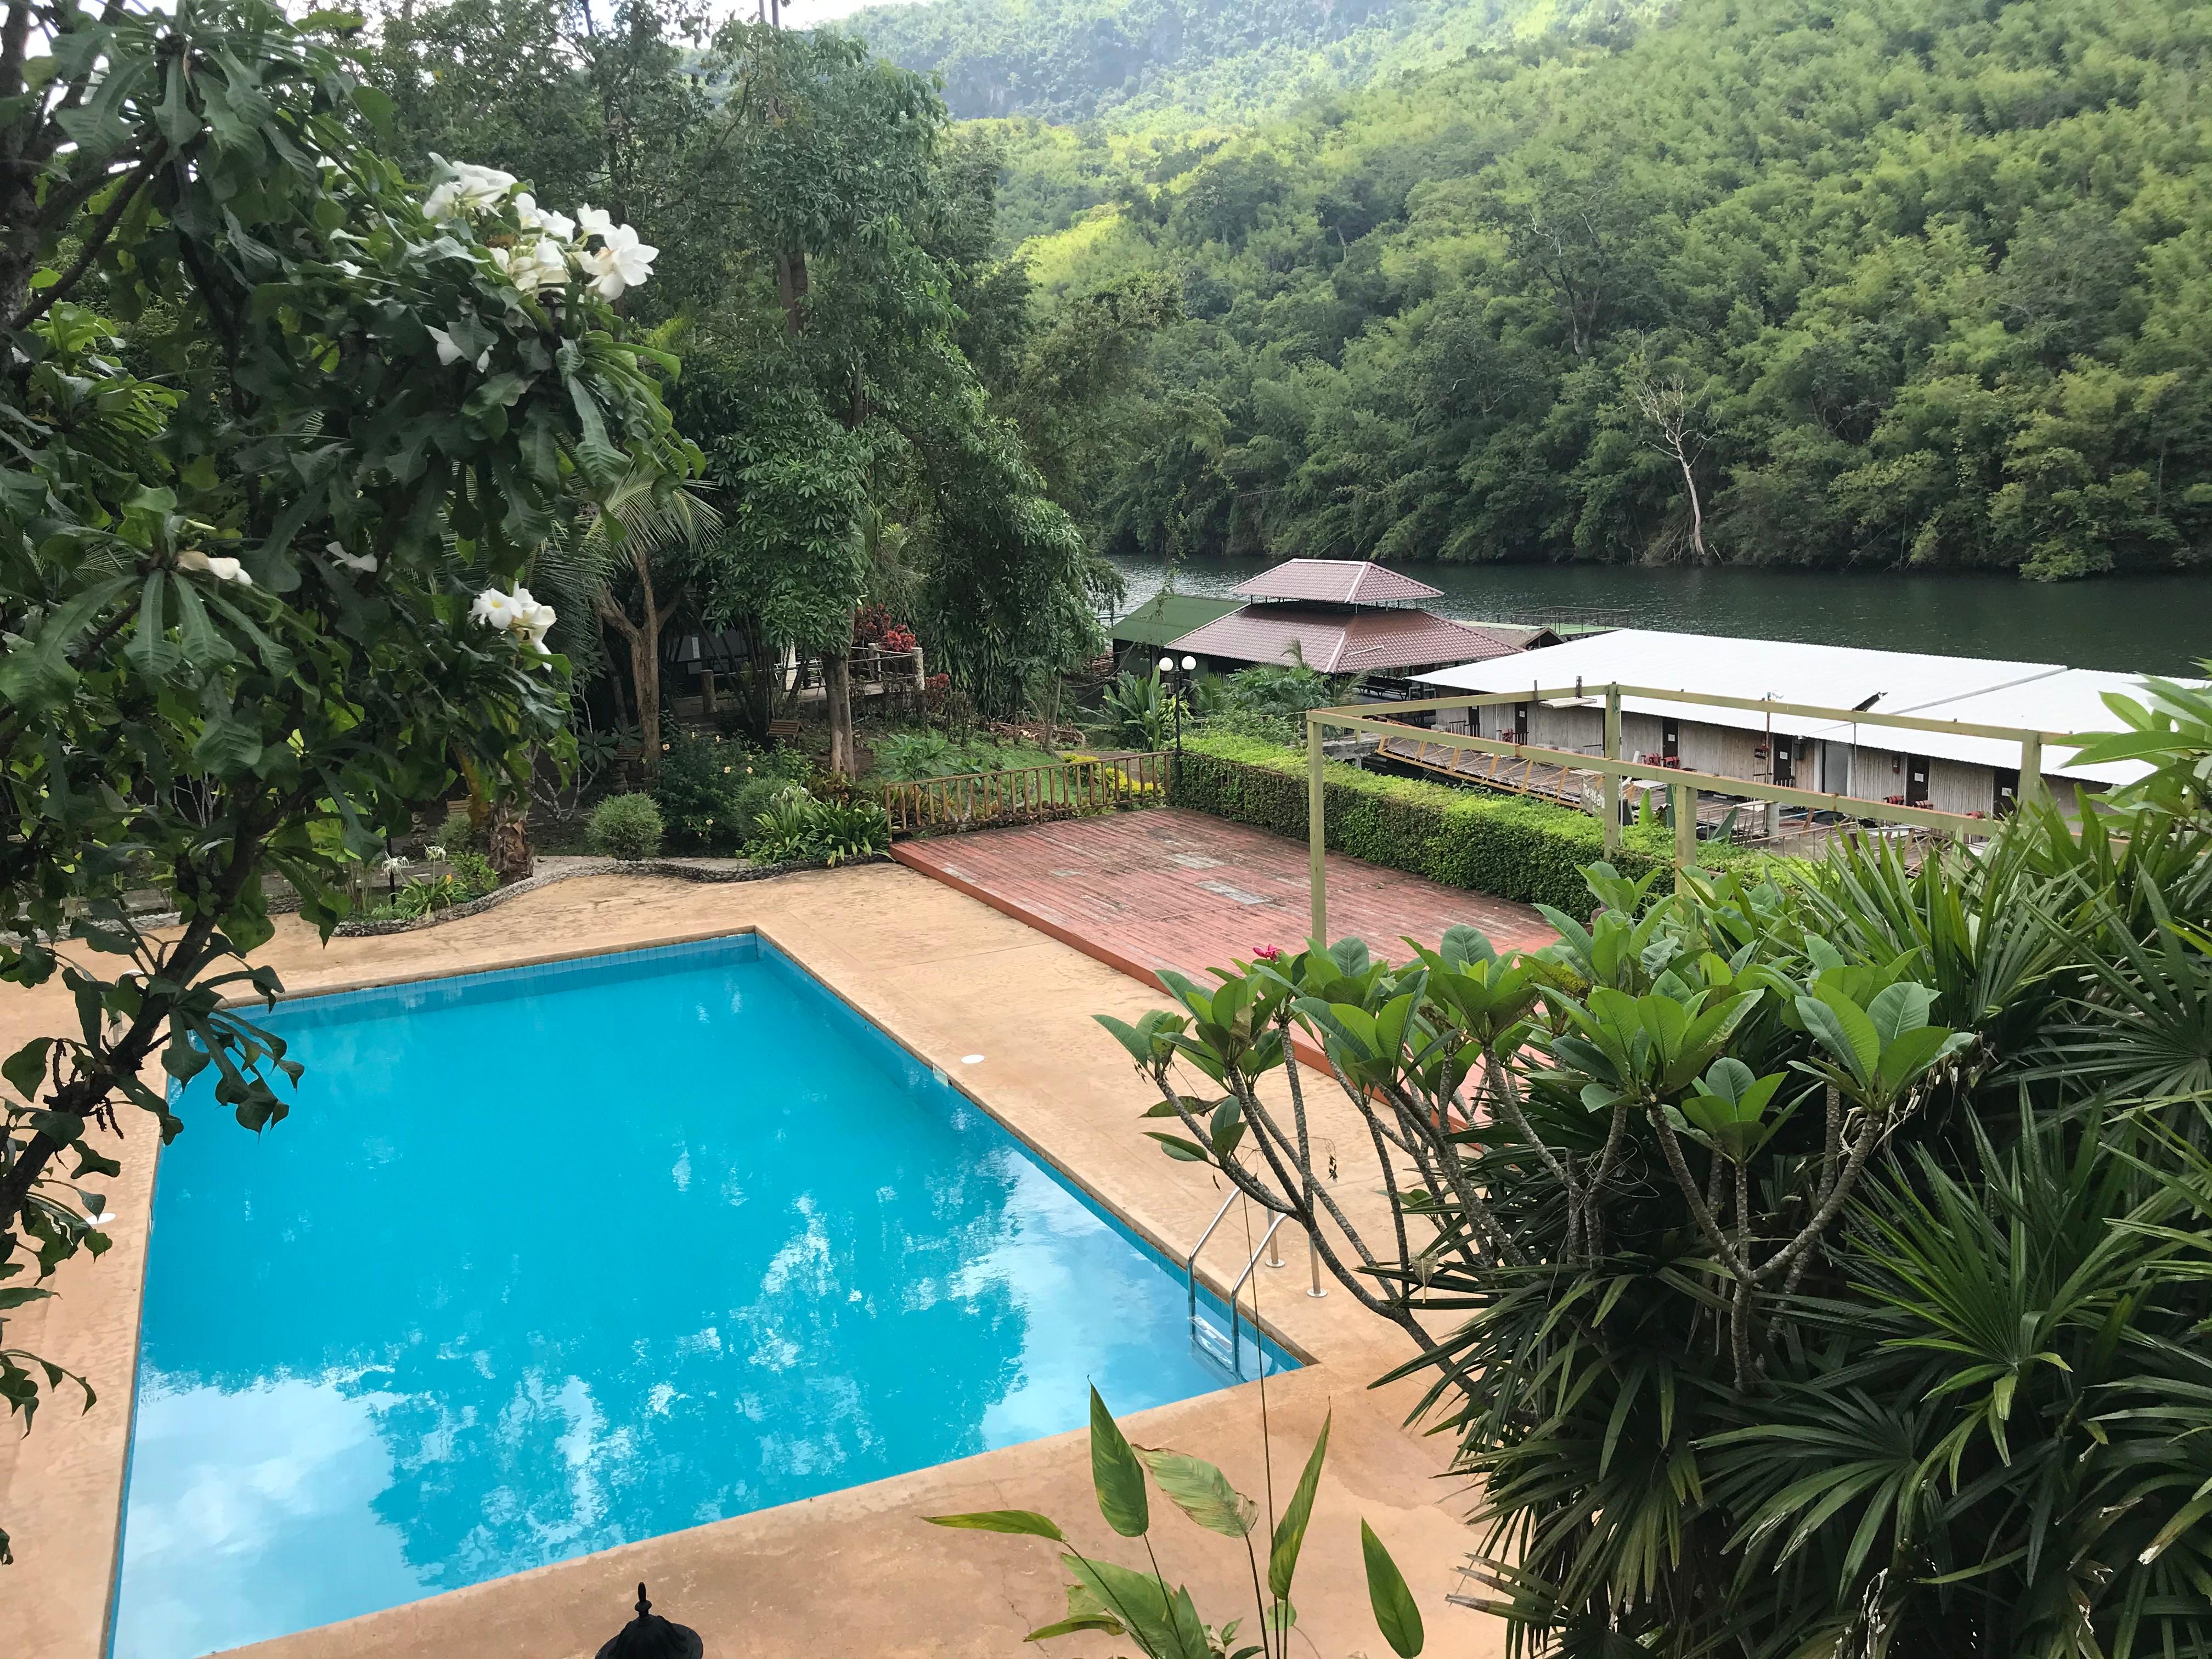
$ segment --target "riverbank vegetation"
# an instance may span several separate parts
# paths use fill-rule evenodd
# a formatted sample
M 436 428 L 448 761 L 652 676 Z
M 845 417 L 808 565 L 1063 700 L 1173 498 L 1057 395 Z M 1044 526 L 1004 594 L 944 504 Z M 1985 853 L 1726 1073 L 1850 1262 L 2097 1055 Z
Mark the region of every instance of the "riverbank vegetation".
M 2200 300 L 2212 273 L 2206 14 L 2146 0 L 1690 0 L 1662 14 L 1625 7 L 1561 32 L 1357 85 L 1356 64 L 1308 76 L 1287 112 L 1233 127 L 1138 101 L 1073 129 L 1021 115 L 1070 112 L 1085 54 L 1047 26 L 1076 8 L 1037 9 L 1030 67 L 1005 77 L 1006 119 L 970 130 L 1006 151 L 1010 228 L 1051 311 L 1144 275 L 1173 281 L 1183 315 L 1158 331 L 1083 519 L 1105 546 L 1133 551 L 1462 560 L 1687 561 L 1997 568 L 2047 579 L 2199 564 L 2212 537 L 2212 346 Z M 934 7 L 860 20 L 876 39 L 972 68 L 1001 48 L 1004 13 Z M 1176 38 L 1206 64 L 1235 56 L 1200 29 Z

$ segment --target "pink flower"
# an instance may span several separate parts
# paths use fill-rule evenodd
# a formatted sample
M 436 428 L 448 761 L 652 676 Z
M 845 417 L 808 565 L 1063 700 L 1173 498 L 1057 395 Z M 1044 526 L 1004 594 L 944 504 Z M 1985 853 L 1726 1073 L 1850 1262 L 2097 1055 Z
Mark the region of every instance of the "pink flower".
M 1269 946 L 1254 948 L 1254 956 L 1255 960 L 1273 963 L 1279 960 L 1283 953 L 1279 947 Z

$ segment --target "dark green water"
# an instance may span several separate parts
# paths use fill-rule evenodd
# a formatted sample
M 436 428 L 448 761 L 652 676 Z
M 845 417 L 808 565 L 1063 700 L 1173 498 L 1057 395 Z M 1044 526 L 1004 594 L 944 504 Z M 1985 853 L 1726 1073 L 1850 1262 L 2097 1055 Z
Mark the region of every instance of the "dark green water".
M 1564 565 L 1429 565 L 1399 567 L 1445 593 L 1431 608 L 1462 620 L 1584 621 L 1680 631 L 2061 664 L 2070 666 L 2160 673 L 2194 673 L 2199 659 L 2212 655 L 2212 575 L 2124 576 L 2050 586 L 2001 575 Z M 1179 592 L 1221 594 L 1267 567 L 1261 561 L 1186 561 L 1176 574 Z M 1166 576 L 1166 560 L 1115 559 L 1129 584 L 1131 606 L 1160 590 Z

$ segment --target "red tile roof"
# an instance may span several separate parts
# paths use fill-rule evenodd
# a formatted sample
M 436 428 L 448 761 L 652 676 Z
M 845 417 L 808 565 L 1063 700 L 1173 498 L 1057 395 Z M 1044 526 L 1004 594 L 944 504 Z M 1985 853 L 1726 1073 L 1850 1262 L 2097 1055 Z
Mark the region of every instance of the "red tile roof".
M 1519 651 L 1513 641 L 1419 610 L 1344 612 L 1296 603 L 1246 606 L 1174 640 L 1167 649 L 1239 661 L 1273 665 L 1297 662 L 1330 675 L 1401 672 L 1431 665 L 1485 661 Z
M 1254 580 L 1231 590 L 1237 597 L 1250 599 L 1299 600 L 1343 604 L 1382 605 L 1439 598 L 1441 591 L 1376 563 L 1355 560 L 1298 558 L 1283 562 Z

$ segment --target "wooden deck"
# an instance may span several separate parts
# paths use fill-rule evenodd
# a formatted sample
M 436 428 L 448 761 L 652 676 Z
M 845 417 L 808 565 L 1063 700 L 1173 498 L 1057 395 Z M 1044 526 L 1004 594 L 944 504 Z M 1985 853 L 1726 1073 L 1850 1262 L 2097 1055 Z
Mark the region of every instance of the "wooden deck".
M 1310 921 L 1307 852 L 1303 844 L 1186 810 L 1164 809 L 900 842 L 893 857 L 1136 977 L 1153 982 L 1163 967 L 1193 975 L 1269 946 L 1294 951 L 1303 946 Z M 1547 945 L 1554 935 L 1534 909 L 1331 854 L 1328 872 L 1331 933 L 1364 939 L 1379 956 L 1404 957 L 1407 935 L 1433 945 L 1451 924 L 1479 927 L 1500 948 Z
M 1583 806 L 1583 774 L 1575 769 L 1535 760 L 1533 756 L 1514 756 L 1478 752 L 1441 743 L 1417 735 L 1382 738 L 1378 752 L 1393 761 L 1443 775 L 1455 781 L 1579 807 Z
M 1395 763 L 1414 767 L 1452 781 L 1541 800 L 1586 811 L 1585 783 L 1596 784 L 1596 775 L 1578 769 L 1539 761 L 1532 755 L 1504 755 L 1466 750 L 1415 734 L 1381 739 L 1378 753 Z M 1702 831 L 1717 834 L 1737 803 L 1701 792 L 1696 799 L 1696 819 Z M 1753 835 L 1752 810 L 1738 813 L 1733 838 L 1747 839 Z M 1630 784 L 1626 797 L 1633 801 L 1635 786 Z

